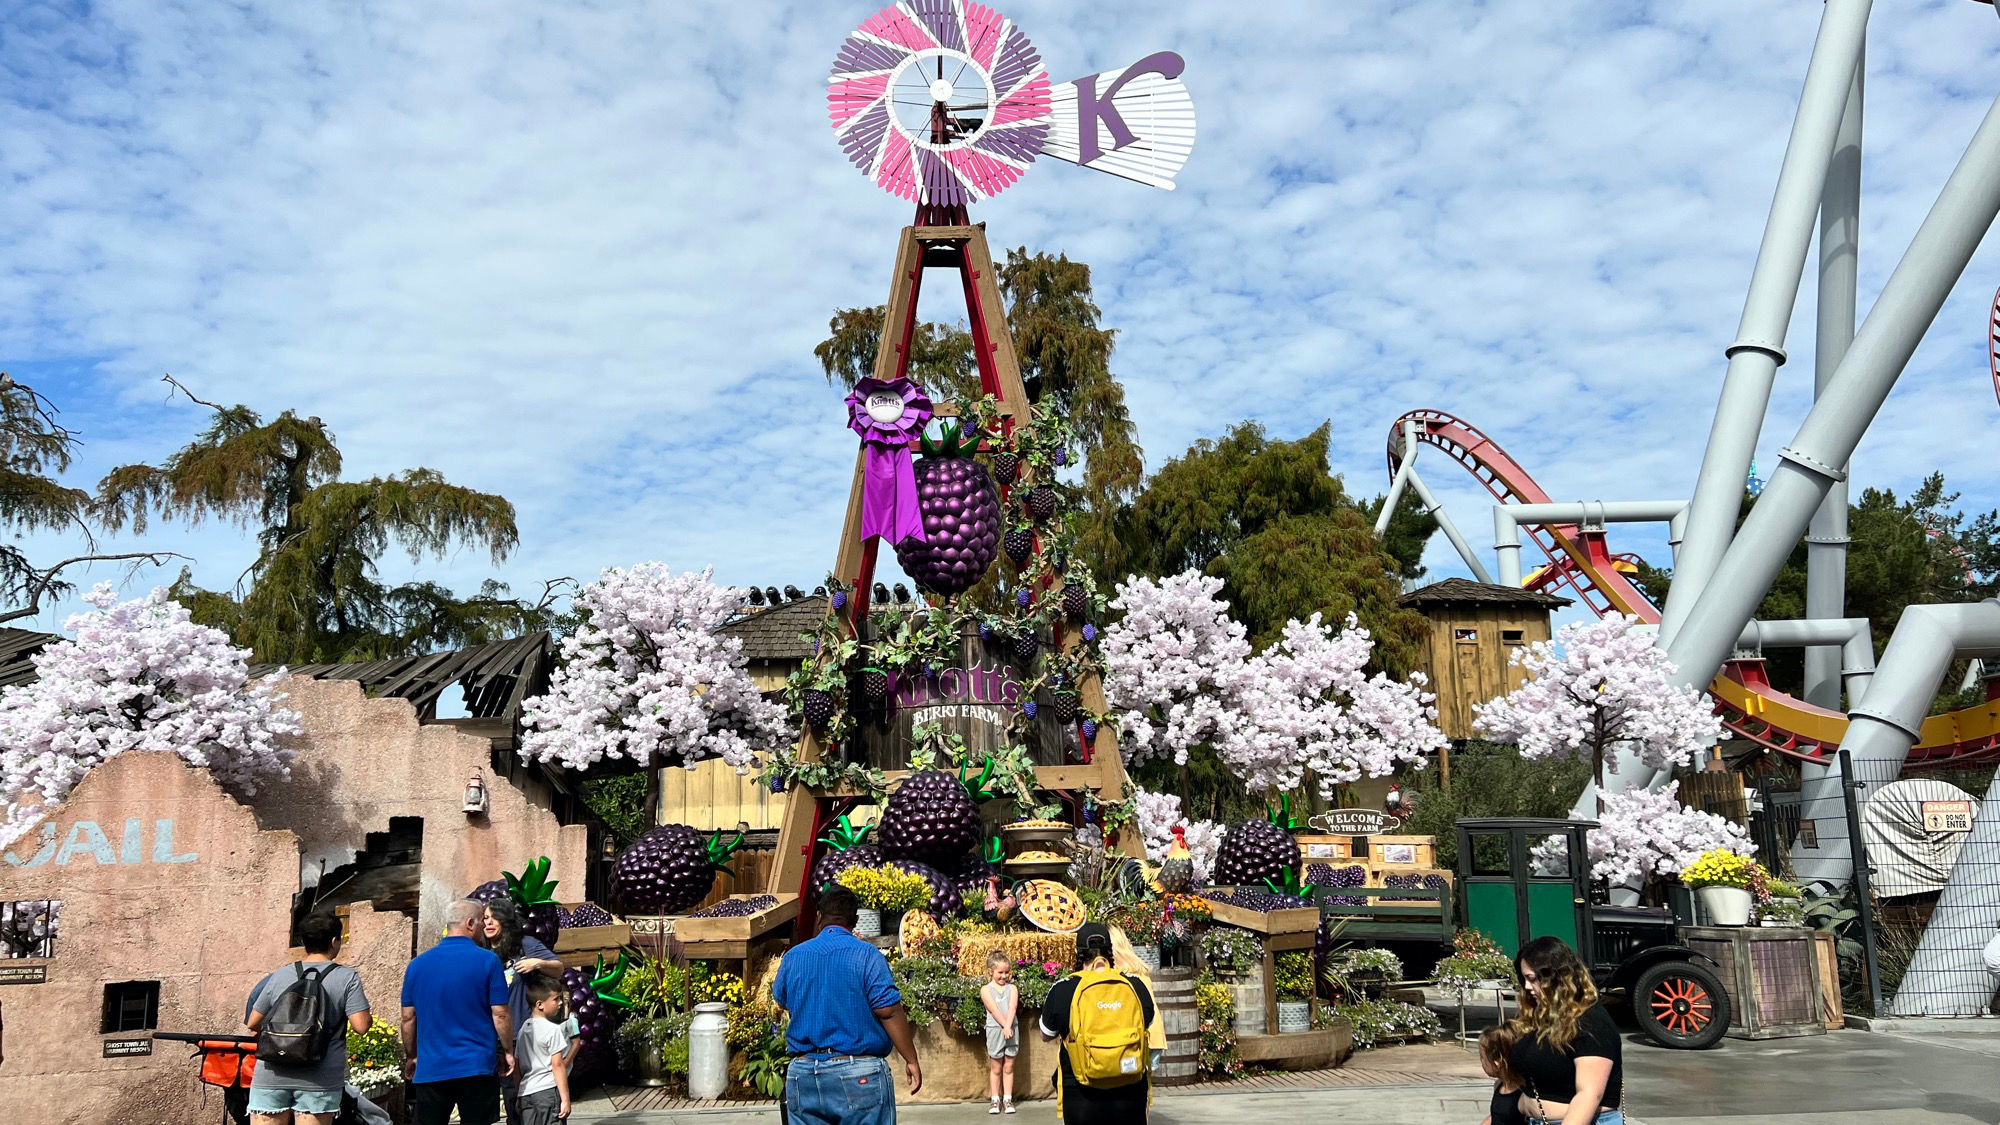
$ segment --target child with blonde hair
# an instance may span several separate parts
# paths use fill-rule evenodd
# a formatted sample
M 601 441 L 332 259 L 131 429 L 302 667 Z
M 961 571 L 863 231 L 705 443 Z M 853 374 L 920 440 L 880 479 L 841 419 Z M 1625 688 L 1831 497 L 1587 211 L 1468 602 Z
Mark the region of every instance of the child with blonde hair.
M 1014 1063 L 1019 1051 L 1018 1025 L 1019 1003 L 1018 987 L 1012 981 L 1013 961 L 1007 953 L 995 949 L 987 958 L 988 982 L 981 988 L 981 999 L 986 1011 L 986 1039 L 989 1062 L 990 1114 L 1013 1114 Z

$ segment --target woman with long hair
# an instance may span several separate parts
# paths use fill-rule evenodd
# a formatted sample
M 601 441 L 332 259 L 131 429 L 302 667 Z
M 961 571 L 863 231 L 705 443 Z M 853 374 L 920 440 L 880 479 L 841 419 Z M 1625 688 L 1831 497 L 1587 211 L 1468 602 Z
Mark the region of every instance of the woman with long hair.
M 1520 1023 L 1524 1032 L 1509 1054 L 1510 1069 L 1523 1081 L 1521 1109 L 1533 1122 L 1567 1125 L 1622 1125 L 1622 1041 L 1610 1015 L 1601 1004 L 1587 967 L 1570 947 L 1556 937 L 1544 936 L 1525 944 L 1514 959 L 1521 987 Z
M 1045 1039 L 1061 1041 L 1058 1051 L 1058 1112 L 1065 1125 L 1145 1125 L 1150 1099 L 1144 1032 L 1140 1033 L 1137 1058 L 1132 1059 L 1131 1077 L 1105 1083 L 1079 1080 L 1068 1049 L 1070 1039 L 1081 1036 L 1073 1017 L 1080 985 L 1089 983 L 1096 1006 L 1109 1008 L 1136 1000 L 1140 1006 L 1141 1026 L 1151 1026 L 1157 1015 L 1151 991 L 1140 977 L 1114 969 L 1115 949 L 1112 933 L 1103 923 L 1086 923 L 1077 930 L 1075 974 L 1053 984 L 1041 1010 L 1040 1031 Z M 1103 1045 L 1079 1042 L 1079 1046 L 1099 1047 Z
M 564 968 L 552 950 L 534 936 L 526 933 L 517 906 L 509 899 L 500 899 L 487 904 L 483 922 L 478 931 L 479 943 L 500 957 L 509 987 L 509 1010 L 516 1033 L 524 1024 L 531 1014 L 526 984 L 531 975 L 539 974 L 560 983 Z M 507 1120 L 511 1123 L 519 1119 L 517 1075 L 502 1077 L 502 1092 Z

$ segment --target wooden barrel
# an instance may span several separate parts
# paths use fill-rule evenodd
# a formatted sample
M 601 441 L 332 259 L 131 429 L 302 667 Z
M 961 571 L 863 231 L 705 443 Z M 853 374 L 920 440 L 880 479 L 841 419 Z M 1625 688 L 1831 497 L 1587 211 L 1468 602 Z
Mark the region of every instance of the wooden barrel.
M 1265 992 L 1261 974 L 1254 971 L 1249 975 L 1229 983 L 1234 995 L 1234 1033 L 1238 1038 L 1266 1034 L 1266 1015 Z
M 1189 1085 L 1197 1079 L 1200 1043 L 1200 1020 L 1196 1000 L 1194 971 L 1186 968 L 1166 968 L 1152 974 L 1152 990 L 1166 1040 L 1164 1054 L 1152 1071 L 1152 1081 L 1160 1086 Z

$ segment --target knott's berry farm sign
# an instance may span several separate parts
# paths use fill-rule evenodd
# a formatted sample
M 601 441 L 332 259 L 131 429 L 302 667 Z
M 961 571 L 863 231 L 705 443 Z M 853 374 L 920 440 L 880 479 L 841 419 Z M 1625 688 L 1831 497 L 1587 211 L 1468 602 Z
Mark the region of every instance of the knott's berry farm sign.
M 887 769 L 908 767 L 913 745 L 912 729 L 919 724 L 937 723 L 947 731 L 963 737 L 973 758 L 1008 745 L 1010 728 L 1027 697 L 1021 669 L 1008 646 L 996 641 L 981 641 L 974 632 L 961 644 L 960 663 L 937 670 L 935 677 L 913 672 L 890 675 L 891 708 L 885 713 L 857 715 L 859 740 L 868 764 Z M 1073 760 L 1068 750 L 1077 743 L 1074 731 L 1055 721 L 1044 706 L 1029 730 L 1029 746 L 1038 765 L 1058 765 Z

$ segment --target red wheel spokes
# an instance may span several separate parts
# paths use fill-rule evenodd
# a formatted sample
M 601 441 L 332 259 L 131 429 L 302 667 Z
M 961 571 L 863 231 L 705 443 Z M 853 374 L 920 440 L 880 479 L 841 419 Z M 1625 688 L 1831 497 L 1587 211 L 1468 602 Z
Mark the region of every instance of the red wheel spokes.
M 1670 1031 L 1678 1035 L 1691 1036 L 1700 1032 L 1712 1020 L 1712 1004 L 1705 988 L 1697 982 L 1686 978 L 1669 978 L 1656 986 L 1650 1003 L 1656 1019 Z

